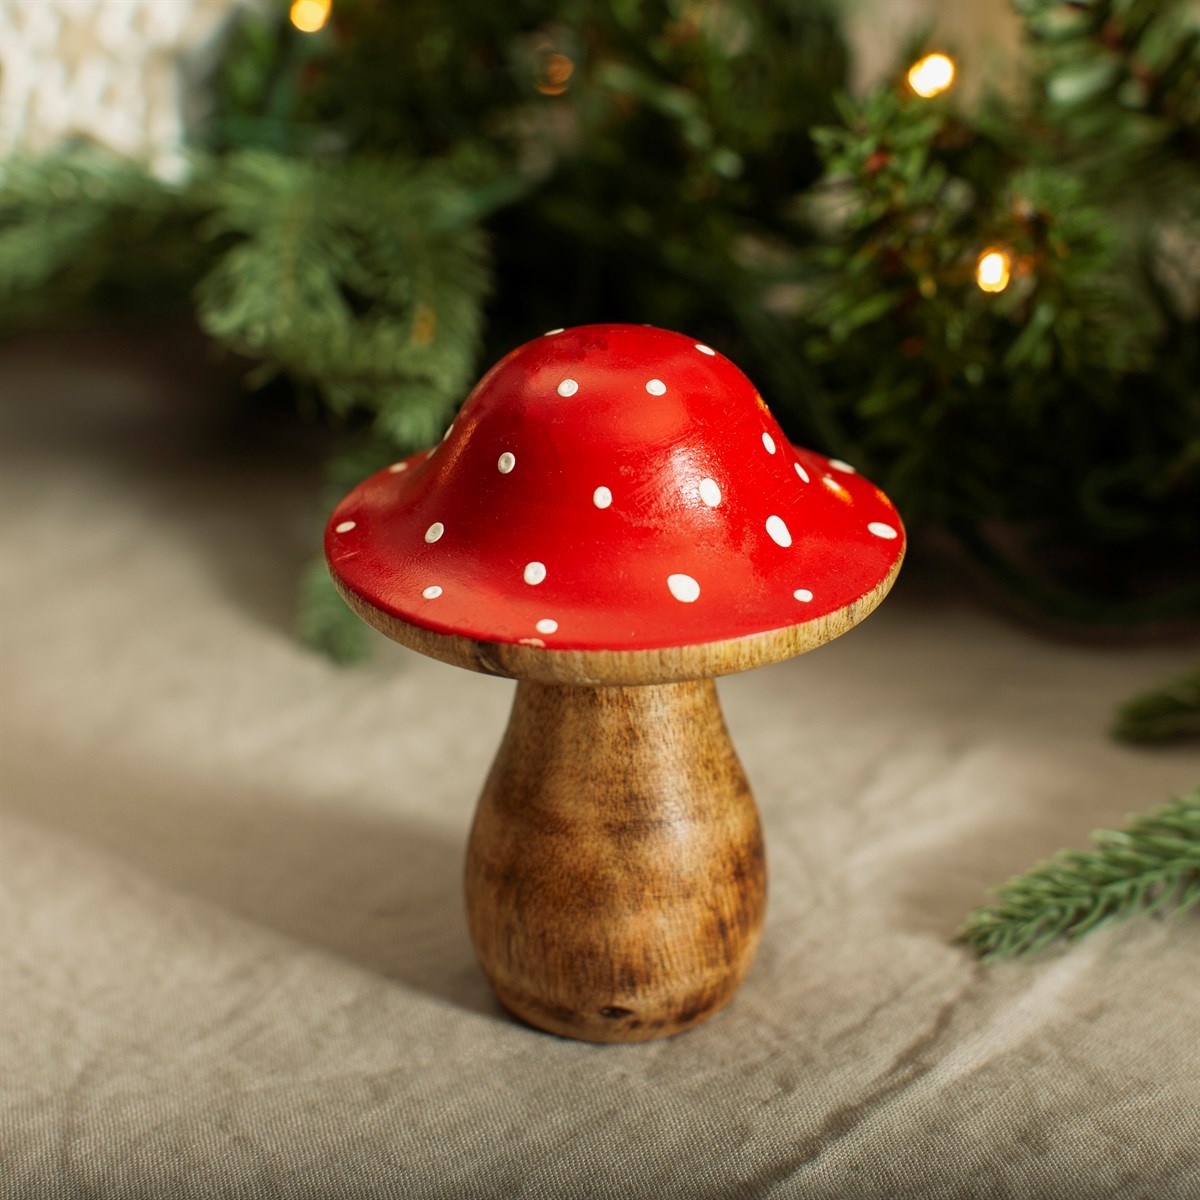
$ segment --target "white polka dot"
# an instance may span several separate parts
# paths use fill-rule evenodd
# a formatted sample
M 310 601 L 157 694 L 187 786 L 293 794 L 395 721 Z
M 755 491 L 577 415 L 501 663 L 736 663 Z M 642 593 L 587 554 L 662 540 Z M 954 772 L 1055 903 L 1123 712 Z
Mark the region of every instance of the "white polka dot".
M 890 525 L 882 522 L 871 522 L 867 527 L 870 533 L 878 537 L 889 540 L 899 537 L 896 529 Z
M 356 526 L 356 522 L 352 520 L 348 520 L 340 523 L 334 528 L 337 533 L 345 533 L 353 530 Z
M 565 379 L 558 384 L 557 393 L 563 397 L 569 397 L 573 395 L 578 391 L 579 385 L 574 379 Z
M 782 547 L 789 547 L 792 543 L 792 538 L 789 529 L 781 518 L 775 515 L 768 517 L 765 524 L 766 530 L 773 541 Z
M 440 586 L 432 585 L 423 590 L 422 594 L 425 599 L 435 599 L 439 597 L 443 594 L 443 590 Z
M 773 454 L 776 452 L 776 445 L 772 437 L 769 432 L 764 431 L 762 435 L 762 441 L 764 446 L 768 453 Z
M 510 473 L 513 469 L 515 465 L 515 456 L 510 452 L 504 452 L 500 456 L 497 462 L 497 468 L 500 473 L 505 474 Z
M 564 332 L 563 326 L 558 328 L 552 329 L 545 332 L 544 336 L 553 336 Z
M 813 598 L 813 594 L 810 590 L 804 589 L 797 589 L 793 594 L 795 599 L 802 602 L 810 602 Z
M 795 472 L 802 481 L 806 483 L 810 482 L 810 477 L 804 467 L 797 461 L 794 465 Z
M 443 536 L 444 530 L 444 525 L 440 522 L 434 522 L 427 530 L 425 534 L 425 539 L 427 543 L 432 543 L 436 542 Z
M 539 633 L 548 634 L 552 634 L 558 630 L 558 623 L 554 619 L 548 618 L 537 620 L 535 627 Z
M 719 505 L 721 500 L 721 491 L 716 482 L 710 478 L 704 478 L 699 485 L 699 494 L 703 502 L 710 507 L 715 507 Z
M 525 582 L 530 585 L 537 585 L 543 582 L 546 577 L 547 572 L 544 564 L 537 561 L 527 563 L 524 569 L 523 576 Z
M 407 470 L 409 465 L 406 461 L 392 463 L 387 469 L 389 473 L 398 473 Z
M 695 349 L 704 354 L 710 356 L 715 356 L 716 351 L 704 344 L 695 344 Z
M 828 460 L 830 466 L 845 473 L 853 474 L 857 473 L 854 467 L 842 460 L 832 458 Z
M 612 494 L 609 488 L 601 486 L 596 488 L 593 494 L 593 503 L 599 509 L 606 509 L 612 504 Z
M 666 390 L 666 386 L 660 379 L 651 379 L 645 385 L 645 390 L 650 394 L 656 396 L 660 396 L 664 394 Z
M 545 648 L 545 643 L 542 639 L 533 637 L 519 639 L 520 644 L 542 648 Z
M 671 574 L 667 580 L 667 585 L 673 597 L 682 602 L 689 603 L 693 602 L 700 596 L 700 586 L 695 579 L 685 574 Z
M 822 482 L 829 490 L 842 495 L 846 495 L 846 490 L 833 477 L 826 473 L 822 477 Z

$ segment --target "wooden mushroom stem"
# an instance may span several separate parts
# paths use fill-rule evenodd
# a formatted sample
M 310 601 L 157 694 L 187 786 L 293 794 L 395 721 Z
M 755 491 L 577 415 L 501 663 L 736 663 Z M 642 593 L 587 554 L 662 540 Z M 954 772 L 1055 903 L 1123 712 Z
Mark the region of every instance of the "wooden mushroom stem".
M 504 739 L 480 799 L 467 853 L 466 890 L 471 936 L 484 969 L 502 1003 L 526 1022 L 557 1034 L 597 1042 L 632 1042 L 670 1035 L 700 1022 L 729 1000 L 751 964 L 759 941 L 765 906 L 765 861 L 757 809 L 724 723 L 712 679 L 659 685 L 591 687 L 520 681 Z
M 468 852 L 466 887 L 471 934 L 482 964 L 502 1003 L 528 1023 L 565 1036 L 596 1041 L 639 1041 L 673 1034 L 701 1021 L 729 1000 L 751 964 L 759 941 L 765 906 L 765 865 L 758 813 L 722 718 L 712 677 L 787 658 L 837 637 L 870 613 L 888 591 L 900 566 L 902 552 L 876 587 L 842 607 L 796 625 L 729 640 L 652 649 L 554 649 L 440 633 L 409 622 L 359 596 L 335 571 L 334 581 L 349 605 L 368 623 L 403 645 L 446 663 L 519 681 L 509 726 L 479 803 Z

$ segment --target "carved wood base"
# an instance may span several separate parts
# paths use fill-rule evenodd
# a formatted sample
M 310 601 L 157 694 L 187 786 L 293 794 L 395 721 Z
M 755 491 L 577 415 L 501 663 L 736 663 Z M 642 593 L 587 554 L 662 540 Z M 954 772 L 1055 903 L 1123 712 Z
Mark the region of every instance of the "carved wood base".
M 632 1042 L 673 1035 L 706 1019 L 730 999 L 753 961 L 761 933 L 766 893 L 764 850 L 756 807 L 723 721 L 713 680 L 637 687 L 584 687 L 519 682 L 509 726 L 479 802 L 467 853 L 466 890 L 471 936 L 483 967 L 501 1003 L 525 1022 L 562 1036 L 598 1042 Z

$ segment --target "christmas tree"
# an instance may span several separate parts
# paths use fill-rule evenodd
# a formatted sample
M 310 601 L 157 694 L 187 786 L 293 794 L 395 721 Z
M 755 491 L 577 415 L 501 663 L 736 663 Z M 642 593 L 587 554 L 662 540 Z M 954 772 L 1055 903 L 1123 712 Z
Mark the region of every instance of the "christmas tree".
M 342 446 L 332 465 L 335 490 L 402 451 L 435 441 L 483 364 L 544 328 L 602 318 L 684 329 L 720 347 L 749 372 L 796 438 L 862 465 L 896 498 L 919 543 L 946 545 L 1025 608 L 1070 625 L 1168 625 L 1200 612 L 1200 34 L 1185 0 L 1018 0 L 1029 43 L 1021 80 L 965 109 L 956 102 L 955 61 L 932 43 L 912 46 L 883 86 L 852 100 L 838 6 L 823 0 L 660 0 L 656 3 L 532 2 L 503 6 L 302 0 L 240 15 L 223 49 L 183 183 L 166 183 L 94 147 L 6 165 L 0 208 L 0 316 L 7 327 L 77 305 L 193 305 L 205 331 L 256 364 L 255 383 L 280 375 L 318 396 Z M 305 590 L 304 626 L 312 639 L 351 654 L 353 629 L 316 572 Z

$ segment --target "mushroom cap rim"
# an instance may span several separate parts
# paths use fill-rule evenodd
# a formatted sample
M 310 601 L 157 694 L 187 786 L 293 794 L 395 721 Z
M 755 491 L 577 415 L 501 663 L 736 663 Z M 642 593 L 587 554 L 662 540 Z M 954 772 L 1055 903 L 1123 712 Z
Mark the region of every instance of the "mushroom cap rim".
M 344 600 L 361 619 L 392 640 L 430 658 L 487 675 L 536 682 L 582 686 L 628 686 L 683 682 L 742 672 L 790 658 L 830 642 L 865 619 L 889 593 L 904 560 L 905 546 L 883 579 L 873 589 L 839 609 L 792 625 L 724 640 L 651 649 L 568 649 L 477 639 L 465 635 L 439 632 L 407 621 L 379 608 L 350 588 L 331 570 L 332 581 Z

